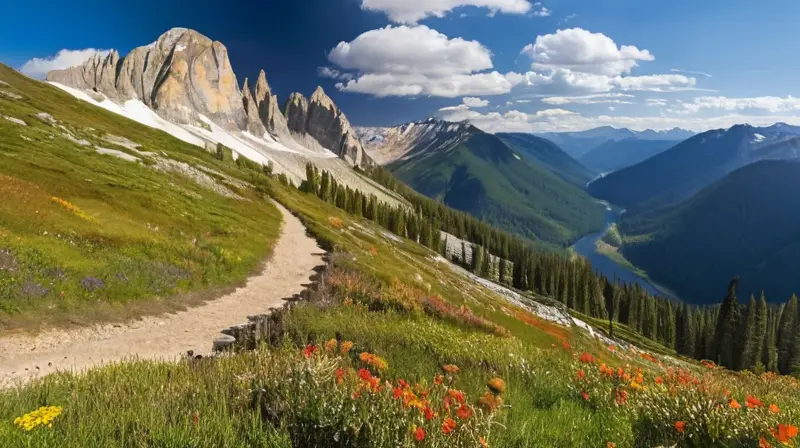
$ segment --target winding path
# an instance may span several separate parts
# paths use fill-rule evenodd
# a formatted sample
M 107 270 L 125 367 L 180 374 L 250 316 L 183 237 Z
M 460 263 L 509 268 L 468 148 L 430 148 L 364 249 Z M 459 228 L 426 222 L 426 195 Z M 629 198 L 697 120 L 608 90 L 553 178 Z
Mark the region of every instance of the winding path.
M 122 325 L 99 325 L 77 330 L 50 330 L 35 336 L 0 336 L 0 389 L 60 370 L 80 371 L 106 363 L 136 357 L 143 359 L 175 359 L 190 350 L 203 354 L 210 353 L 213 340 L 220 335 L 222 329 L 247 322 L 247 315 L 263 314 L 271 307 L 280 307 L 285 299 L 299 293 L 314 273 L 314 268 L 323 264 L 322 251 L 313 239 L 307 236 L 303 224 L 282 206 L 276 204 L 283 216 L 282 229 L 271 258 L 261 273 L 249 279 L 246 285 L 227 295 L 199 306 L 172 314 L 150 317 Z

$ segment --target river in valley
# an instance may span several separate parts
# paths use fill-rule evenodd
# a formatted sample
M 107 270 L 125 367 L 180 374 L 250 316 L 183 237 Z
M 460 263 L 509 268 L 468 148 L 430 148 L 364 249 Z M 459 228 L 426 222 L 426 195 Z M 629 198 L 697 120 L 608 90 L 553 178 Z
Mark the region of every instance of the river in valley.
M 620 265 L 610 258 L 597 250 L 596 243 L 603 235 L 608 228 L 617 221 L 624 211 L 617 210 L 607 207 L 606 219 L 606 226 L 603 232 L 592 234 L 585 236 L 576 242 L 572 247 L 576 253 L 588 259 L 591 263 L 594 269 L 604 275 L 609 279 L 613 279 L 615 275 L 618 280 L 627 283 L 638 283 L 651 294 L 668 298 L 676 298 L 674 295 L 660 288 L 649 281 L 641 277 L 628 267 Z

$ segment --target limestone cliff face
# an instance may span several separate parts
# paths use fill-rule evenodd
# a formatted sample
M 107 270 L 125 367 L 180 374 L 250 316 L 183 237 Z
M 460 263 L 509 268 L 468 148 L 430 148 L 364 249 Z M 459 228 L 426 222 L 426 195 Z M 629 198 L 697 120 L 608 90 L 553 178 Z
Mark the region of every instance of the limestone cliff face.
M 308 101 L 302 94 L 293 93 L 287 102 L 285 109 L 289 129 L 293 132 L 302 136 L 307 135 L 313 138 L 323 147 L 329 149 L 351 164 L 362 167 L 369 167 L 374 166 L 374 162 L 365 152 L 352 127 L 346 117 L 319 86 Z
M 366 167 L 375 164 L 366 154 L 348 120 L 322 89 L 318 88 L 309 101 L 300 94 L 292 94 L 286 104 L 285 114 L 281 112 L 277 96 L 272 93 L 263 69 L 259 75 L 253 91 L 247 81 L 240 91 L 225 46 L 195 31 L 183 28 L 173 28 L 162 35 L 152 44 L 136 48 L 122 59 L 114 49 L 106 55 L 96 54 L 80 66 L 48 72 L 47 80 L 77 88 L 96 91 L 119 103 L 138 99 L 167 120 L 180 124 L 201 125 L 203 115 L 228 131 L 247 131 L 260 137 L 266 132 L 287 145 L 301 145 L 327 148 L 351 164 Z
M 271 89 L 267 81 L 264 70 L 261 70 L 257 79 L 254 97 L 260 119 L 269 133 L 279 141 L 283 141 L 291 138 L 286 119 L 280 109 L 277 96 L 271 93 Z
M 95 55 L 81 66 L 49 72 L 46 79 L 74 87 L 95 90 L 119 102 L 138 99 L 168 120 L 183 124 L 196 124 L 202 114 L 226 129 L 244 129 L 248 123 L 241 94 L 224 45 L 211 40 L 195 31 L 182 28 L 175 28 L 160 36 L 153 44 L 132 50 L 130 54 L 121 59 L 116 51 L 112 51 L 106 56 Z

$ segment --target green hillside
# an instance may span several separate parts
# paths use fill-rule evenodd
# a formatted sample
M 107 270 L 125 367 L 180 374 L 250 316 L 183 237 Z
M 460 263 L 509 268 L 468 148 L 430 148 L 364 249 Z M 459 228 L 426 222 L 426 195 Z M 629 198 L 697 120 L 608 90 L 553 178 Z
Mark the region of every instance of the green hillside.
M 472 128 L 470 137 L 453 147 L 439 148 L 411 158 L 394 162 L 387 167 L 394 175 L 422 194 L 437 199 L 452 207 L 469 213 L 488 222 L 531 239 L 559 245 L 567 245 L 583 235 L 601 229 L 603 225 L 603 208 L 592 198 L 578 187 L 569 184 L 554 174 L 518 155 L 497 137 Z
M 583 189 L 586 185 L 595 175 L 593 171 L 571 157 L 554 143 L 546 139 L 531 134 L 519 133 L 500 133 L 495 134 L 508 146 L 536 164 L 549 170 L 568 183 Z
M 214 287 L 226 287 L 245 279 L 261 263 L 278 235 L 281 214 L 254 189 L 244 183 L 252 174 L 166 134 L 78 100 L 56 88 L 24 76 L 0 64 L 0 79 L 8 85 L 2 88 L 13 95 L 0 95 L 0 304 L 0 326 L 39 326 L 51 321 L 81 321 L 95 317 L 125 315 L 163 310 L 215 296 Z M 170 169 L 180 167 L 206 179 L 206 187 Z M 98 146 L 120 156 L 140 159 L 135 163 L 115 156 L 98 153 Z
M 800 164 L 794 161 L 762 161 L 737 170 L 678 206 L 637 215 L 624 215 L 621 225 L 626 236 L 625 255 L 638 266 L 646 270 L 653 279 L 675 289 L 681 298 L 696 303 L 717 302 L 718 291 L 711 286 L 722 284 L 736 274 L 741 277 L 739 290 L 742 297 L 752 294 L 759 295 L 762 289 L 770 301 L 783 301 L 798 291 L 797 274 L 800 267 L 796 252 L 800 244 Z

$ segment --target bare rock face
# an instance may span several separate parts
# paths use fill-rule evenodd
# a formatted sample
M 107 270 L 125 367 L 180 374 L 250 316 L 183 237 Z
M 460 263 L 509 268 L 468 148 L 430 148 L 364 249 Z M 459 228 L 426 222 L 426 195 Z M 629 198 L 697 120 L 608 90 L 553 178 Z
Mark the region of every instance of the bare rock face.
M 260 118 L 257 104 L 252 95 L 247 78 L 245 78 L 244 85 L 242 90 L 244 110 L 247 116 L 247 126 L 246 124 L 247 131 L 256 136 L 263 136 L 266 130 Z
M 222 127 L 231 130 L 247 128 L 247 119 L 241 94 L 224 45 L 210 39 L 195 31 L 182 28 L 174 28 L 165 33 L 153 44 L 135 49 L 122 60 L 114 50 L 105 57 L 96 54 L 81 66 L 49 72 L 46 79 L 73 87 L 96 90 L 114 100 L 122 102 L 132 99 L 138 99 L 165 118 L 176 123 L 195 124 L 199 121 L 199 115 L 204 115 Z
M 265 72 L 261 69 L 256 84 L 254 97 L 259 116 L 267 131 L 279 140 L 291 138 L 286 119 L 280 109 L 277 96 L 272 93 L 269 85 L 267 82 Z
M 354 130 L 345 116 L 319 86 L 308 101 L 301 94 L 293 93 L 286 104 L 285 111 L 290 130 L 298 134 L 311 136 L 323 147 L 332 151 L 351 164 L 365 168 L 374 166 L 374 162 L 366 153 Z

